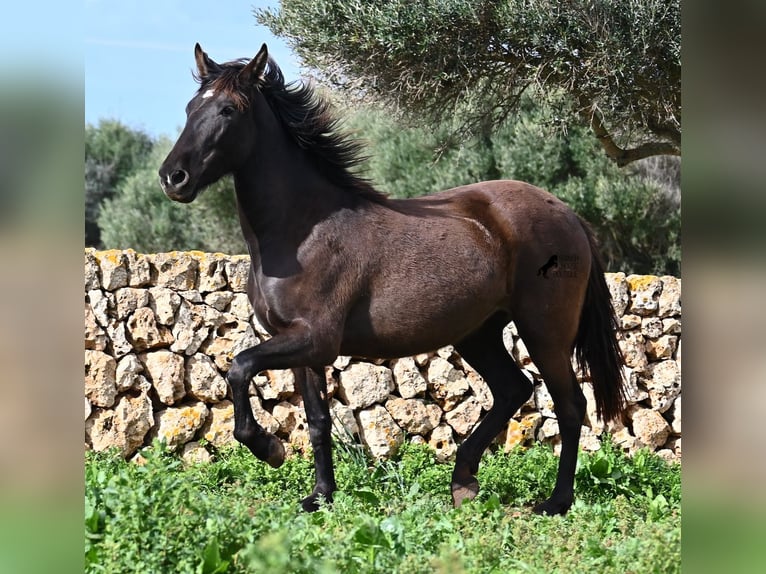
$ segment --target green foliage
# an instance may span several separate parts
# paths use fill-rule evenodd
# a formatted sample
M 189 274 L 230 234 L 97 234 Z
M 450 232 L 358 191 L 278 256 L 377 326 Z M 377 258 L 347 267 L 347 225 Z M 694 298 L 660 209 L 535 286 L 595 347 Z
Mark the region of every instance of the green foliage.
M 192 204 L 184 205 L 170 201 L 161 190 L 156 170 L 171 149 L 171 142 L 165 138 L 156 142 L 152 151 L 144 163 L 122 181 L 113 197 L 102 204 L 98 224 L 102 231 L 103 247 L 120 249 L 131 248 L 146 253 L 176 250 L 197 250 L 213 252 L 219 251 L 231 254 L 243 253 L 245 249 L 238 222 L 232 180 L 228 177 L 211 186 Z
M 484 133 L 486 126 L 495 126 L 517 110 L 521 95 L 531 86 L 538 87 L 537 94 L 555 104 L 568 124 L 591 125 L 612 158 L 621 164 L 655 154 L 680 153 L 681 115 L 681 45 L 680 2 L 676 0 L 611 0 L 560 2 L 553 0 L 513 0 L 505 2 L 457 0 L 411 1 L 342 0 L 283 0 L 278 8 L 256 10 L 257 19 L 286 40 L 306 65 L 349 93 L 402 106 L 416 117 L 427 116 L 430 123 L 459 115 L 467 132 Z
M 151 152 L 154 143 L 148 135 L 139 130 L 133 130 L 115 120 L 101 120 L 97 126 L 86 125 L 85 130 L 85 246 L 101 247 L 101 234 L 97 222 L 101 204 L 107 199 L 113 196 L 118 185 L 143 164 Z
M 123 460 L 117 453 L 87 453 L 85 477 L 85 572 L 179 572 L 200 573 L 231 572 L 371 572 L 424 573 L 437 572 L 680 572 L 680 471 L 648 453 L 630 459 L 606 443 L 601 453 L 581 454 L 577 479 L 577 501 L 566 517 L 533 516 L 527 505 L 548 495 L 558 462 L 549 447 L 485 455 L 479 476 L 482 486 L 478 499 L 452 510 L 449 492 L 451 465 L 435 463 L 433 453 L 424 445 L 405 445 L 394 461 L 372 462 L 352 446 L 336 448 L 336 467 L 340 489 L 333 505 L 310 515 L 300 511 L 298 501 L 310 491 L 313 473 L 311 460 L 298 456 L 289 458 L 277 471 L 255 460 L 245 448 L 221 449 L 212 463 L 187 466 L 158 444 L 141 452 L 147 460 L 143 467 Z

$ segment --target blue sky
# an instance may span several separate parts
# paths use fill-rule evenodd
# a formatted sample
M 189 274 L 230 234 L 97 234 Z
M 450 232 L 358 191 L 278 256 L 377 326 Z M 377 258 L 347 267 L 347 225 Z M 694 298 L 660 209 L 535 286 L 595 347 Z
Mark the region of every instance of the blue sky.
M 267 28 L 259 25 L 253 15 L 254 7 L 278 6 L 278 1 L 229 0 L 225 2 L 197 0 L 138 0 L 129 2 L 114 0 L 86 0 L 84 5 L 85 123 L 96 124 L 100 118 L 118 119 L 132 128 L 141 129 L 155 137 L 163 134 L 174 138 L 185 121 L 184 108 L 197 86 L 192 77 L 194 65 L 193 48 L 197 41 L 214 60 L 221 62 L 255 55 L 263 42 L 267 42 L 270 52 L 282 69 L 288 81 L 300 78 L 300 70 L 297 60 L 283 41 L 273 36 Z

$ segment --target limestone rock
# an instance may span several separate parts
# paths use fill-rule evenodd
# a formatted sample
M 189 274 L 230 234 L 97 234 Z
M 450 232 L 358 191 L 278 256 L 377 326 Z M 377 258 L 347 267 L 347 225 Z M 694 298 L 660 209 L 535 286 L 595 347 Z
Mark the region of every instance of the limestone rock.
M 205 325 L 205 318 L 202 311 L 195 305 L 190 304 L 188 301 L 182 301 L 178 309 L 175 322 L 172 329 L 172 333 L 174 341 L 169 348 L 174 352 L 189 355 L 196 354 L 202 344 L 207 338 L 210 332 L 210 328 Z
M 338 399 L 331 399 L 330 404 L 330 409 L 332 422 L 333 434 L 344 442 L 354 443 L 359 434 L 359 427 L 354 415 L 353 409 L 337 400 Z
M 648 362 L 645 351 L 645 340 L 642 334 L 637 331 L 630 331 L 618 333 L 617 338 L 619 347 L 623 355 L 626 365 L 634 369 L 639 372 L 645 372 L 648 366 Z
M 85 248 L 84 267 L 84 277 L 85 291 L 96 290 L 101 288 L 100 269 L 95 253 L 95 249 L 91 248 Z
M 114 293 L 116 310 L 116 318 L 120 320 L 126 319 L 129 315 L 133 313 L 139 308 L 148 306 L 149 302 L 149 295 L 148 290 L 129 287 L 125 287 L 116 290 Z
M 221 253 L 211 254 L 201 253 L 198 259 L 199 283 L 199 290 L 203 293 L 208 293 L 225 288 L 226 284 L 226 276 L 225 272 L 226 264 L 226 257 Z
M 470 369 L 466 374 L 467 381 L 471 390 L 478 401 L 482 409 L 488 411 L 492 408 L 494 401 L 491 391 L 482 377 L 476 372 Z
M 128 339 L 136 351 L 143 351 L 170 346 L 173 341 L 173 337 L 170 331 L 162 325 L 157 324 L 153 311 L 148 307 L 143 307 L 136 310 L 129 318 L 126 323 Z
M 641 332 L 645 338 L 655 339 L 661 336 L 663 332 L 662 320 L 657 317 L 644 317 L 641 321 Z
M 339 382 L 338 395 L 347 405 L 356 410 L 365 408 L 377 402 L 382 402 L 395 387 L 392 371 L 386 367 L 374 365 L 367 363 L 354 363 L 341 373 Z
M 116 371 L 116 385 L 118 392 L 124 392 L 133 388 L 138 388 L 139 383 L 138 379 L 144 368 L 136 355 L 132 354 L 128 354 L 123 357 L 117 362 Z
M 635 436 L 643 445 L 648 446 L 651 450 L 656 450 L 664 445 L 670 433 L 670 427 L 661 414 L 654 410 L 650 409 L 642 409 L 638 408 L 632 414 L 632 425 Z
M 408 357 L 395 360 L 392 365 L 394 381 L 401 397 L 405 399 L 410 399 L 423 394 L 427 389 L 427 384 L 425 379 L 421 374 L 419 369 L 413 357 Z
M 457 446 L 454 439 L 452 428 L 446 424 L 442 424 L 433 429 L 428 442 L 429 446 L 435 451 L 436 459 L 440 462 L 446 462 L 454 459 L 457 450 Z
M 157 273 L 156 285 L 162 287 L 166 287 L 176 291 L 187 291 L 197 288 L 198 268 L 200 263 L 188 253 L 180 252 L 171 252 L 169 253 L 159 253 L 155 255 L 152 264 Z
M 552 418 L 546 418 L 541 426 L 538 431 L 538 440 L 545 441 L 545 439 L 549 439 L 558 435 L 560 431 L 559 430 L 559 425 L 557 420 Z
M 134 348 L 128 338 L 126 331 L 125 323 L 114 319 L 106 327 L 106 332 L 112 347 L 113 355 L 118 359 L 131 353 Z
M 680 335 L 682 330 L 682 324 L 680 319 L 674 317 L 662 319 L 663 329 L 663 334 Z
M 465 376 L 456 369 L 445 359 L 437 356 L 430 361 L 427 371 L 427 382 L 429 393 L 442 407 L 446 411 L 452 410 L 460 401 L 465 394 L 469 389 L 469 385 Z
M 185 396 L 184 375 L 184 358 L 165 349 L 138 355 L 144 365 L 146 375 L 155 390 L 160 401 L 166 405 L 173 405 L 179 401 Z
M 201 345 L 199 351 L 211 357 L 218 369 L 224 372 L 228 371 L 234 356 L 243 350 L 255 346 L 258 342 L 252 327 L 249 323 L 234 318 L 228 315 L 224 315 L 225 320 Z
M 229 287 L 232 291 L 236 292 L 245 293 L 247 286 L 247 281 L 250 270 L 250 258 L 246 256 L 231 256 L 225 265 L 225 269 Z
M 187 392 L 193 397 L 201 401 L 208 403 L 217 403 L 226 397 L 228 391 L 228 387 L 226 382 L 221 375 L 210 358 L 203 354 L 198 353 L 186 360 L 185 371 L 185 381 Z
M 554 418 L 556 417 L 553 400 L 545 384 L 539 384 L 534 387 L 533 395 L 535 400 L 536 409 L 545 417 L 550 418 Z
M 249 399 L 250 405 L 255 419 L 262 428 L 267 432 L 271 434 L 276 434 L 280 427 L 280 423 L 270 412 L 263 407 L 261 402 L 258 397 L 252 395 Z M 303 412 L 302 408 L 300 407 L 301 412 Z
M 659 277 L 651 275 L 628 275 L 627 280 L 630 291 L 630 312 L 642 316 L 647 316 L 657 312 L 659 305 L 659 300 L 663 287 L 663 283 Z
M 367 409 L 359 411 L 357 415 L 362 442 L 368 447 L 373 457 L 378 458 L 387 458 L 395 454 L 404 441 L 404 433 L 386 409 L 380 405 L 374 405 Z
M 639 315 L 627 314 L 619 318 L 620 324 L 620 328 L 624 331 L 640 328 L 642 323 L 642 319 Z
M 211 461 L 212 457 L 206 449 L 196 441 L 192 441 L 183 445 L 182 458 L 187 465 L 194 464 L 203 464 Z
M 341 356 L 343 355 L 337 357 L 333 363 L 333 367 L 340 371 L 344 370 L 350 364 L 351 360 L 351 356 Z
M 154 312 L 156 320 L 159 324 L 167 326 L 173 325 L 175 318 L 175 314 L 181 302 L 181 298 L 177 293 L 170 289 L 165 287 L 153 287 L 149 289 L 150 301 L 150 307 Z
M 233 293 L 229 306 L 229 313 L 236 317 L 248 322 L 253 314 L 252 306 L 246 293 Z
M 198 402 L 177 407 L 167 408 L 154 414 L 154 427 L 152 431 L 152 438 L 157 438 L 165 442 L 171 450 L 175 450 L 192 440 L 196 434 L 204 425 L 208 416 L 208 408 L 203 402 Z
M 662 413 L 668 410 L 681 391 L 681 372 L 676 362 L 672 360 L 665 360 L 649 365 L 649 376 L 644 382 L 647 388 L 652 409 Z
M 605 278 L 611 295 L 613 307 L 615 311 L 615 315 L 618 317 L 622 316 L 627 308 L 630 301 L 629 287 L 624 273 L 606 273 Z
M 253 382 L 263 400 L 284 400 L 290 397 L 296 392 L 295 385 L 295 377 L 292 370 L 288 369 L 284 370 L 276 370 L 268 371 L 263 375 L 256 376 L 253 380 Z
M 128 285 L 131 287 L 143 287 L 149 284 L 152 278 L 151 273 L 150 258 L 144 254 L 137 254 L 133 249 L 128 249 L 123 252 L 125 257 L 129 275 Z
M 623 375 L 625 383 L 626 400 L 627 404 L 635 404 L 645 400 L 649 397 L 648 391 L 639 384 L 640 378 L 637 372 L 629 367 L 625 366 L 623 368 Z
M 108 291 L 113 291 L 117 289 L 128 285 L 128 278 L 127 261 L 122 251 L 116 250 L 110 250 L 98 252 L 96 256 L 100 267 L 102 288 Z
M 476 397 L 470 396 L 445 415 L 445 420 L 459 436 L 464 437 L 468 435 L 480 419 L 482 408 Z
M 672 407 L 668 412 L 671 418 L 671 428 L 673 433 L 680 435 L 682 431 L 681 416 L 681 398 L 680 394 L 674 401 Z
M 525 444 L 525 442 L 533 440 L 542 420 L 542 416 L 537 411 L 523 415 L 519 421 L 512 418 L 507 425 L 503 442 L 503 447 L 505 452 L 511 452 L 516 446 Z
M 670 359 L 674 356 L 677 347 L 678 337 L 673 335 L 663 335 L 655 339 L 650 339 L 645 342 L 645 351 L 647 358 L 651 361 L 655 361 L 665 359 Z
M 203 303 L 203 298 L 201 294 L 198 289 L 192 289 L 194 290 L 180 291 L 178 293 L 182 299 L 192 304 L 199 304 Z
M 291 403 L 286 401 L 282 401 L 273 407 L 272 411 L 272 415 L 279 424 L 278 434 L 288 438 L 297 430 L 299 431 L 308 429 L 308 424 L 306 418 L 304 409 Z
M 147 433 L 153 424 L 152 407 L 151 401 L 146 393 L 142 393 L 135 396 L 128 394 L 122 395 L 113 409 L 96 409 L 86 423 L 85 427 L 88 440 L 95 451 L 102 451 L 117 447 L 126 458 L 132 455 L 143 443 Z
M 662 276 L 661 279 L 663 287 L 659 298 L 658 313 L 661 318 L 663 318 L 681 315 L 681 279 L 670 276 Z
M 116 383 L 116 362 L 114 358 L 101 351 L 89 350 L 85 350 L 85 395 L 93 405 L 100 407 L 111 407 L 114 403 L 117 394 Z
M 601 447 L 601 443 L 597 435 L 593 431 L 592 429 L 586 426 L 582 426 L 579 442 L 579 446 L 583 451 L 592 452 L 598 451 Z
M 424 400 L 415 398 L 411 399 L 405 399 L 391 396 L 385 404 L 386 409 L 400 427 L 408 433 L 424 435 L 433 430 L 439 423 L 441 416 L 441 409 L 436 404 L 426 404 Z
M 231 302 L 233 298 L 233 293 L 217 291 L 216 292 L 212 292 L 205 295 L 204 300 L 205 304 L 221 312 L 225 311 L 228 306 Z
M 84 334 L 85 348 L 87 350 L 105 351 L 108 343 L 108 338 L 106 333 L 102 327 L 97 322 L 90 303 L 85 302 L 85 330 Z
M 226 445 L 236 442 L 233 435 L 234 423 L 234 409 L 232 401 L 224 400 L 209 407 L 209 413 L 205 423 L 200 433 L 202 437 L 213 445 L 220 448 Z
M 92 406 L 90 402 L 87 397 L 84 397 L 84 420 L 87 420 L 90 415 L 91 415 L 92 411 Z
M 99 289 L 87 291 L 86 302 L 90 304 L 91 310 L 96 321 L 100 326 L 105 328 L 111 323 L 110 312 L 110 307 L 111 305 L 109 297 Z

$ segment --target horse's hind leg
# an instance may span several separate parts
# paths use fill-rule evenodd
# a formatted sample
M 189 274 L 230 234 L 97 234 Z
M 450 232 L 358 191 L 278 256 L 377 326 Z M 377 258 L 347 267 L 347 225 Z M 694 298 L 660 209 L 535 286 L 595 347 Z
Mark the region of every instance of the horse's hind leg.
M 451 487 L 454 505 L 459 507 L 464 499 L 472 499 L 476 496 L 479 486 L 475 477 L 482 454 L 512 416 L 531 395 L 534 386 L 521 371 L 507 351 L 503 343 L 502 334 L 503 329 L 508 322 L 504 315 L 499 314 L 492 317 L 483 324 L 480 329 L 455 345 L 458 352 L 484 379 L 493 394 L 493 406 L 473 433 L 462 443 L 457 452 Z
M 565 514 L 572 504 L 574 497 L 574 477 L 576 468 L 579 440 L 586 409 L 586 399 L 576 379 L 571 362 L 571 344 L 562 344 L 550 330 L 545 337 L 526 330 L 517 322 L 518 330 L 542 376 L 553 401 L 561 436 L 561 452 L 556 482 L 551 496 L 545 501 L 535 506 L 534 511 L 539 514 Z
M 294 369 L 297 387 L 303 398 L 309 429 L 310 441 L 314 451 L 315 473 L 315 486 L 311 494 L 302 501 L 302 508 L 309 512 L 317 511 L 320 498 L 324 498 L 328 502 L 332 502 L 333 493 L 336 489 L 331 451 L 331 421 L 324 370 L 320 368 L 315 369 L 305 368 L 303 369 Z

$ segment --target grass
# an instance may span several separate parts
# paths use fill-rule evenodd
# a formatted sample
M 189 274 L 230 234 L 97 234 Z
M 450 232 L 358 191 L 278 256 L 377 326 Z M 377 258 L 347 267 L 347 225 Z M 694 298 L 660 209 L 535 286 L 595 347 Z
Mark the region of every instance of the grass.
M 396 459 L 372 463 L 358 448 L 338 445 L 335 456 L 339 490 L 332 505 L 310 515 L 300 511 L 298 501 L 313 487 L 313 465 L 310 458 L 292 457 L 277 471 L 254 459 L 245 448 L 233 448 L 217 453 L 214 463 L 189 466 L 157 444 L 143 452 L 147 462 L 142 467 L 111 453 L 88 453 L 86 461 L 85 524 L 85 572 L 185 572 L 203 574 L 230 572 L 286 573 L 387 572 L 397 573 L 592 572 L 680 572 L 681 553 L 680 466 L 668 464 L 646 451 L 629 458 L 607 442 L 597 454 L 581 454 L 578 468 L 576 503 L 565 517 L 542 517 L 531 514 L 531 504 L 548 495 L 555 479 L 557 459 L 547 446 L 485 455 L 479 475 L 482 488 L 475 501 L 453 510 L 449 492 L 451 465 L 437 464 L 427 446 L 405 445 Z

